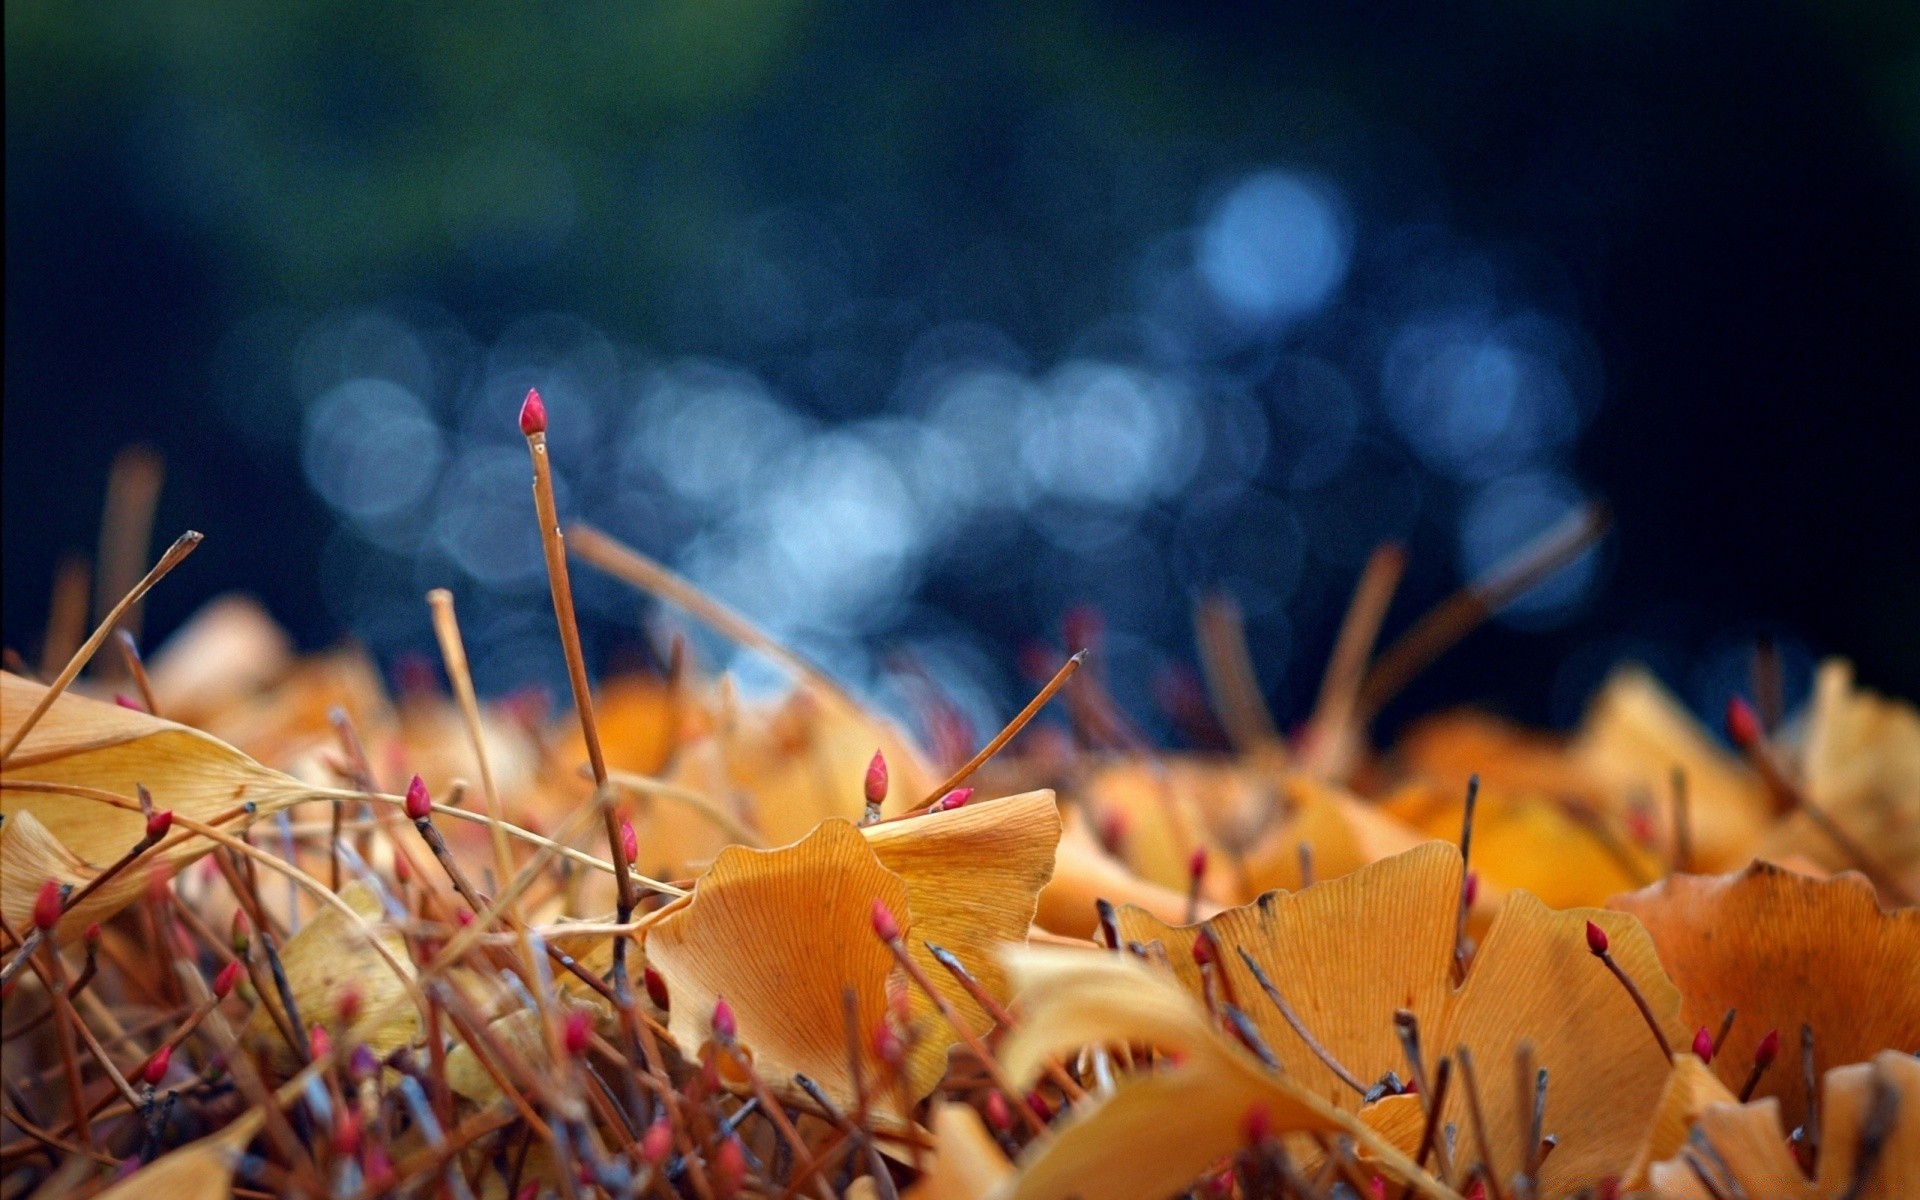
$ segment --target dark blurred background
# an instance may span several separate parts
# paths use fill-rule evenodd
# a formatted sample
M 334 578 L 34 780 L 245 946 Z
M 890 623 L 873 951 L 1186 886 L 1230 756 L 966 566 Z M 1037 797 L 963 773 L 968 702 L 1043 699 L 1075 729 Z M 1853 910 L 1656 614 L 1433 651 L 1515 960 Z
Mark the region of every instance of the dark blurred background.
M 1430 671 L 1387 718 L 1472 699 L 1529 720 L 1568 722 L 1611 661 L 1641 656 L 1703 712 L 1744 684 L 1754 636 L 1778 638 L 1795 689 L 1818 654 L 1848 653 L 1869 685 L 1920 695 L 1920 420 L 1920 7 L 1907 0 L 1498 0 L 1475 4 L 827 4 L 803 0 L 409 6 L 328 2 L 6 5 L 7 287 L 4 437 L 4 640 L 33 655 L 58 557 L 94 547 L 107 465 L 123 443 L 149 443 L 168 464 L 155 541 L 195 526 L 208 542 L 148 603 L 150 642 L 223 589 L 251 589 L 308 647 L 356 636 L 388 664 L 432 646 L 422 592 L 456 589 L 483 688 L 561 679 L 513 413 L 530 384 L 548 397 L 563 506 L 672 564 L 873 692 L 906 650 L 986 725 L 1023 698 L 1019 653 L 1083 601 L 1105 616 L 1109 679 L 1134 715 L 1156 731 L 1155 680 L 1192 655 L 1191 600 L 1217 586 L 1240 599 L 1264 682 L 1284 722 L 1303 716 L 1359 565 L 1380 538 L 1404 538 L 1413 557 L 1386 634 L 1590 497 L 1618 515 L 1608 541 Z M 632 653 L 639 602 L 605 578 L 579 570 L 592 653 L 604 664 Z

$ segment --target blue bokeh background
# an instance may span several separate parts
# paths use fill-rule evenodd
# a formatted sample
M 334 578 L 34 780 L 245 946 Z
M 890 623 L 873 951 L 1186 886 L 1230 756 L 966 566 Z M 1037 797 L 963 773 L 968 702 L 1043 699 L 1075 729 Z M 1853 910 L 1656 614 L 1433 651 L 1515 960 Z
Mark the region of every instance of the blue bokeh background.
M 9 5 L 4 609 L 8 645 L 37 643 L 56 557 L 93 544 L 106 465 L 124 442 L 153 444 L 170 465 L 158 530 L 204 529 L 208 545 L 149 604 L 156 635 L 222 588 L 250 588 L 310 647 L 353 635 L 389 664 L 432 647 L 422 592 L 455 588 L 483 689 L 561 681 L 514 413 L 529 385 L 547 396 L 562 507 L 670 563 L 861 687 L 887 698 L 903 660 L 922 665 L 985 727 L 1024 697 L 1020 652 L 1084 603 L 1105 617 L 1107 679 L 1138 721 L 1165 736 L 1155 694 L 1192 654 L 1192 600 L 1217 587 L 1240 600 L 1262 677 L 1284 722 L 1304 714 L 1358 567 L 1382 538 L 1406 541 L 1412 564 L 1387 633 L 1590 498 L 1615 505 L 1611 538 L 1429 674 L 1387 716 L 1475 699 L 1531 720 L 1566 722 L 1611 661 L 1642 656 L 1705 712 L 1745 682 L 1752 637 L 1776 636 L 1796 687 L 1816 653 L 1848 651 L 1875 685 L 1920 694 L 1920 504 L 1914 488 L 1920 340 L 1920 13 L 1900 3 L 1165 6 L 1085 2 L 968 6 L 790 2 L 404 7 L 311 0 L 295 4 Z M 583 571 L 579 590 L 597 663 L 632 661 L 641 606 L 613 582 Z

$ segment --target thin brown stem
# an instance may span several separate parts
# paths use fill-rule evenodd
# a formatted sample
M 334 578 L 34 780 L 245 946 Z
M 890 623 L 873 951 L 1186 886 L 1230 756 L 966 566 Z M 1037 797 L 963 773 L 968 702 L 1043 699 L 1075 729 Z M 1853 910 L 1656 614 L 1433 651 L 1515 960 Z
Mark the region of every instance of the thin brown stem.
M 203 541 L 203 534 L 190 530 L 177 538 L 155 565 L 120 601 L 67 662 L 39 700 L 0 750 L 0 765 L 4 764 L 91 659 L 114 629 L 123 614 L 192 552 Z
M 1562 569 L 1599 540 L 1610 524 L 1611 517 L 1604 505 L 1588 504 L 1427 613 L 1380 655 L 1362 682 L 1356 709 L 1356 720 L 1365 725 L 1421 671 L 1501 608 Z
M 122 659 L 140 694 L 147 712 L 151 715 L 162 717 L 151 682 L 140 653 L 134 634 L 123 628 L 115 631 L 115 640 L 121 652 Z
M 1381 627 L 1407 564 L 1404 547 L 1389 541 L 1373 550 L 1357 583 L 1324 672 L 1319 693 L 1307 725 L 1306 752 L 1317 774 L 1339 776 L 1345 773 L 1352 742 L 1359 733 L 1355 719 L 1361 684 Z
M 967 1021 L 937 987 L 913 958 L 902 940 L 896 937 L 885 942 L 899 965 L 928 998 L 957 1036 L 976 1056 L 1013 1108 L 1021 1113 L 1031 1132 L 1037 1137 L 1047 1136 L 1048 1128 L 1026 1103 L 1023 1095 L 1006 1076 L 997 1059 L 973 1030 Z
M 1673 1054 L 1670 1044 L 1644 995 L 1635 982 L 1617 962 L 1609 952 L 1604 952 L 1597 956 L 1627 991 L 1659 1045 L 1662 1057 L 1670 1062 Z
M 1456 1048 L 1456 1058 L 1460 1064 L 1476 1141 L 1476 1146 L 1481 1162 L 1481 1176 L 1492 1200 L 1504 1200 L 1504 1193 L 1498 1178 L 1499 1172 L 1492 1155 L 1486 1121 L 1484 1117 L 1471 1053 L 1463 1043 Z
M 1087 651 L 1083 649 L 1070 656 L 1049 681 L 1009 723 L 977 753 L 945 780 L 930 791 L 906 816 L 920 812 L 960 785 L 1019 733 L 1073 676 L 1086 658 Z
M 144 446 L 132 445 L 119 451 L 109 471 L 96 561 L 98 570 L 94 611 L 97 620 L 105 622 L 115 599 L 129 591 L 150 551 L 155 510 L 165 471 L 158 455 Z M 110 624 L 137 638 L 140 627 L 140 607 L 137 602 L 126 607 Z
M 1213 708 L 1236 751 L 1244 752 L 1280 741 L 1277 725 L 1260 689 L 1247 641 L 1243 616 L 1235 599 L 1221 592 L 1203 599 L 1195 608 L 1194 625 L 1202 672 Z
M 1242 947 L 1236 945 L 1235 949 L 1259 986 L 1295 1033 L 1314 1055 L 1338 1078 L 1358 1095 L 1365 1096 L 1368 1089 L 1312 1035 L 1255 959 Z

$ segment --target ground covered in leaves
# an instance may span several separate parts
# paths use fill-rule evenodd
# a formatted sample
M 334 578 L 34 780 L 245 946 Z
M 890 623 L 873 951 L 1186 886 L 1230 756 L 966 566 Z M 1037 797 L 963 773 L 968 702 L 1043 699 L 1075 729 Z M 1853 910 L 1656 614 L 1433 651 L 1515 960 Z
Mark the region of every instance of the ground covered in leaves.
M 1097 621 L 1077 616 L 1034 704 L 1000 737 L 982 740 L 931 686 L 910 735 L 660 567 L 591 530 L 554 525 L 537 399 L 524 417 L 575 702 L 557 714 L 529 694 L 477 701 L 450 596 L 429 596 L 443 661 L 405 671 L 396 695 L 355 649 L 298 659 L 267 615 L 240 598 L 217 601 L 145 662 L 123 630 L 133 604 L 198 542 L 184 537 L 93 636 L 0 675 L 0 946 L 5 947 L 0 1197 L 301 1195 L 1061 1198 L 1426 1196 L 1892 1197 L 1920 1192 L 1920 715 L 1855 686 L 1845 662 L 1824 663 L 1805 711 L 1781 712 L 1761 647 L 1752 704 L 1735 703 L 1722 741 L 1631 665 L 1609 678 L 1571 736 L 1548 736 L 1469 711 L 1439 714 L 1376 748 L 1367 723 L 1397 683 L 1498 605 L 1497 582 L 1374 656 L 1398 552 L 1385 548 L 1363 577 L 1319 702 L 1293 738 L 1274 732 L 1229 601 L 1209 601 L 1195 623 L 1205 687 L 1168 701 L 1206 754 L 1148 748 L 1101 688 Z M 657 668 L 587 684 L 571 629 L 567 551 L 664 599 Z M 693 659 L 674 622 L 705 622 L 789 670 L 786 694 L 749 702 Z

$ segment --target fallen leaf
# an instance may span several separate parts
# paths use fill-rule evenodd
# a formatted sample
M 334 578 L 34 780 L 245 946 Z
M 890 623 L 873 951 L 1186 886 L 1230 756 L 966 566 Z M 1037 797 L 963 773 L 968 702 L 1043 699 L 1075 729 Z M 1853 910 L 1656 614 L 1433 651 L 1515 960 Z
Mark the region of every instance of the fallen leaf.
M 1738 1089 L 1751 1069 L 1755 1048 L 1769 1030 L 1779 1030 L 1781 1057 L 1762 1078 L 1754 1095 L 1778 1098 L 1790 1127 L 1804 1119 L 1804 1099 L 1798 1063 L 1800 1025 L 1813 1026 L 1817 1062 L 1825 1066 L 1864 1061 L 1883 1048 L 1920 1049 L 1920 909 L 1881 910 L 1871 884 L 1854 872 L 1819 881 L 1759 861 L 1738 874 L 1722 876 L 1677 875 L 1649 888 L 1614 898 L 1612 906 L 1639 918 L 1684 998 L 1680 1016 L 1685 1027 L 1717 1027 L 1729 1007 L 1739 1013 L 1714 1067 L 1728 1087 Z
M 1679 768 L 1685 775 L 1694 866 L 1702 870 L 1727 870 L 1743 865 L 1751 856 L 1753 846 L 1771 823 L 1771 802 L 1761 781 L 1743 764 L 1723 749 L 1643 667 L 1617 669 L 1591 702 L 1571 752 L 1581 768 L 1607 792 L 1616 813 L 1651 796 L 1667 802 L 1654 807 L 1663 820 L 1670 803 L 1673 771 Z
M 205 732 L 68 692 L 61 694 L 6 763 L 0 786 L 0 809 L 10 826 L 19 814 L 30 813 L 77 871 L 102 869 L 129 851 L 145 834 L 145 817 L 131 806 L 142 784 L 150 791 L 156 808 L 211 825 L 234 817 L 243 803 L 253 803 L 255 819 L 303 801 L 350 795 L 312 786 L 267 768 Z M 0 673 L 0 728 L 8 738 L 45 693 L 44 686 L 9 673 Z M 177 829 L 131 873 L 142 883 L 156 864 L 174 871 L 212 848 L 212 842 Z M 70 939 L 107 912 L 106 905 L 88 904 L 84 922 L 71 912 L 59 925 L 60 937 Z M 81 788 L 112 794 L 128 802 L 129 808 L 67 793 L 30 789 L 36 784 Z M 124 886 L 106 891 L 123 902 L 130 895 Z M 51 854 L 50 848 L 20 849 L 17 853 Z M 36 889 L 44 878 L 26 882 Z
M 364 930 L 334 907 L 322 907 L 278 949 L 291 992 L 305 1028 L 324 1024 L 335 1043 L 346 1048 L 363 1041 L 378 1055 L 413 1041 L 420 1025 L 418 1016 L 411 1004 L 395 1003 L 407 995 L 407 988 L 388 961 L 373 948 Z M 307 1061 L 288 1046 L 266 1006 L 283 1012 L 278 996 L 268 987 L 243 1030 L 243 1037 L 262 1054 L 277 1072 L 290 1075 Z M 410 963 L 403 936 L 397 929 L 382 926 L 386 916 L 377 893 L 367 883 L 355 881 L 342 888 L 338 897 L 367 924 L 375 927 L 373 935 L 402 964 Z M 342 1027 L 338 1020 L 341 996 L 351 989 L 359 995 L 361 1015 L 352 1026 Z M 376 1026 L 373 1020 L 384 1014 L 386 1019 Z
M 905 882 L 884 865 L 857 829 L 847 821 L 830 818 L 794 845 L 771 851 L 729 846 L 700 880 L 686 906 L 655 924 L 647 936 L 647 961 L 665 980 L 671 1001 L 669 1031 L 682 1053 L 694 1058 L 709 1039 L 716 1001 L 725 997 L 736 1016 L 739 1042 L 751 1052 L 755 1070 L 776 1091 L 793 1092 L 792 1075 L 807 1074 L 838 1104 L 851 1108 L 855 1098 L 842 1007 L 842 987 L 854 988 L 860 1030 L 861 1069 L 871 1092 L 888 1071 L 873 1053 L 870 1034 L 887 1012 L 886 984 L 894 958 L 872 931 L 872 904 L 880 899 L 911 929 L 911 908 Z M 914 1098 L 927 1093 L 938 1078 L 913 1078 Z M 883 1088 L 874 1093 L 879 1107 L 900 1116 Z
M 1815 1177 L 1807 1180 L 1788 1149 L 1778 1101 L 1772 1097 L 1746 1105 L 1722 1104 L 1707 1108 L 1696 1123 L 1694 1141 L 1673 1157 L 1654 1164 L 1648 1172 L 1652 1195 L 1664 1200 L 1716 1200 L 1727 1196 L 1766 1197 L 1770 1200 L 1892 1200 L 1912 1195 L 1912 1185 L 1920 1176 L 1920 1063 L 1910 1054 L 1886 1049 L 1867 1062 L 1838 1067 L 1825 1073 L 1822 1098 L 1822 1135 Z M 1874 1134 L 1879 1147 L 1870 1157 L 1866 1135 L 1870 1116 L 1884 1123 Z M 1714 1180 L 1717 1194 L 1700 1181 L 1701 1172 Z
M 1148 1072 L 1125 1076 L 1111 1095 L 1080 1102 L 1074 1113 L 1022 1156 L 1017 1177 L 1005 1194 L 1012 1200 L 1062 1200 L 1073 1195 L 1108 1200 L 1157 1200 L 1178 1192 L 1242 1145 L 1244 1121 L 1251 1107 L 1264 1106 L 1274 1133 L 1311 1132 L 1347 1135 L 1395 1178 L 1412 1181 L 1421 1196 L 1454 1196 L 1353 1114 L 1327 1102 L 1290 1072 L 1271 1072 L 1213 1028 L 1198 1004 L 1173 981 L 1129 957 L 1030 947 L 1008 955 L 1025 1019 L 1001 1050 L 1002 1066 L 1019 1083 L 1034 1079 L 1046 1059 L 1090 1045 L 1129 1043 L 1152 1045 L 1179 1057 Z
M 1003 1001 L 1009 995 L 999 956 L 1005 944 L 1023 942 L 1036 911 L 1038 895 L 1051 876 L 1062 825 L 1052 791 L 1043 790 L 1001 799 L 971 803 L 961 808 L 867 827 L 862 832 L 882 865 L 905 881 L 908 901 L 907 946 L 914 959 L 975 1032 L 983 1033 L 993 1025 L 991 1017 L 926 947 L 929 941 L 952 953 L 990 994 Z M 927 998 L 917 987 L 911 994 L 916 1026 L 930 1033 L 912 1053 L 914 1079 L 942 1074 L 951 1038 Z
M 935 1146 L 924 1176 L 903 1194 L 906 1200 L 986 1200 L 1014 1174 L 1014 1168 L 973 1109 L 967 1105 L 947 1103 L 936 1106 L 931 1123 Z
M 1217 941 L 1229 986 L 1291 1078 L 1325 1103 L 1357 1111 L 1361 1098 L 1310 1050 L 1267 998 L 1237 952 L 1242 947 L 1257 961 L 1311 1034 L 1364 1085 L 1408 1069 L 1393 1026 L 1396 1009 L 1415 1013 L 1429 1064 L 1466 1043 L 1478 1066 L 1489 1143 L 1501 1179 L 1517 1171 L 1523 1124 L 1510 1066 L 1521 1041 L 1531 1042 L 1535 1063 L 1550 1070 L 1547 1130 L 1560 1138 L 1540 1177 L 1544 1193 L 1594 1177 L 1631 1159 L 1670 1067 L 1630 997 L 1587 949 L 1583 926 L 1592 919 L 1611 936 L 1613 956 L 1640 985 L 1672 1044 L 1683 1044 L 1679 999 L 1638 922 L 1601 910 L 1551 911 L 1525 891 L 1510 894 L 1456 990 L 1451 981 L 1454 933 L 1462 870 L 1457 848 L 1436 841 L 1294 894 L 1270 893 L 1253 904 L 1225 911 L 1205 924 Z M 1161 941 L 1177 977 L 1194 997 L 1203 991 L 1192 952 L 1197 927 L 1173 928 L 1138 910 L 1122 910 L 1119 924 L 1128 941 Z M 1468 1129 L 1466 1093 L 1457 1071 L 1446 1118 Z M 1461 1157 L 1478 1157 L 1463 1139 Z

